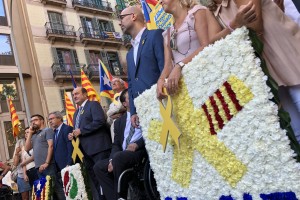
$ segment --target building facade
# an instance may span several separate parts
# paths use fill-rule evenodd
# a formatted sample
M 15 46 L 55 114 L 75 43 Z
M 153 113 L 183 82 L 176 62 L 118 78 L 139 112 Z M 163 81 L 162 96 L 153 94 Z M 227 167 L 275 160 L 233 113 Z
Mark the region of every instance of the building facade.
M 123 0 L 110 0 L 106 1 L 94 0 L 12 0 L 12 24 L 10 20 L 10 0 L 0 0 L 0 90 L 1 94 L 0 105 L 0 129 L 1 133 L 0 150 L 0 160 L 7 160 L 12 158 L 14 149 L 14 140 L 10 134 L 11 124 L 5 93 L 10 92 L 23 127 L 28 125 L 24 103 L 23 94 L 21 90 L 16 61 L 16 55 L 22 70 L 31 114 L 39 113 L 45 116 L 50 112 L 58 110 L 64 112 L 64 90 L 71 98 L 71 92 L 73 88 L 70 70 L 77 84 L 80 85 L 80 68 L 83 69 L 97 91 L 99 91 L 99 81 L 98 58 L 102 61 L 113 75 L 126 79 L 126 54 L 130 39 L 122 35 L 119 25 L 118 15 L 126 6 Z M 17 50 L 13 51 L 12 39 L 15 40 Z M 105 108 L 107 101 L 102 101 Z M 13 31 L 11 27 L 13 23 Z

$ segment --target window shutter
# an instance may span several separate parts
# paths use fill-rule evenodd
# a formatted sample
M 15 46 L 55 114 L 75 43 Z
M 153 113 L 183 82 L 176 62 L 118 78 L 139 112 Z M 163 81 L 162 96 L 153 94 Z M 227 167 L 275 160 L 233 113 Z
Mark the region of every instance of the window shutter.
M 89 50 L 84 50 L 85 56 L 87 61 L 87 65 L 94 63 L 93 62 L 90 56 Z
M 111 32 L 115 32 L 114 25 L 113 27 L 113 22 L 111 21 L 109 22 L 108 22 L 110 29 Z
M 109 64 L 108 55 L 106 51 L 102 51 L 100 52 L 101 56 L 101 60 L 109 71 L 111 72 L 111 68 Z
M 76 50 L 70 50 L 71 54 L 72 63 L 75 63 L 76 65 L 76 67 L 80 67 L 77 55 Z
M 51 47 L 52 54 L 54 63 L 59 63 L 59 61 L 57 53 L 57 49 L 53 47 Z

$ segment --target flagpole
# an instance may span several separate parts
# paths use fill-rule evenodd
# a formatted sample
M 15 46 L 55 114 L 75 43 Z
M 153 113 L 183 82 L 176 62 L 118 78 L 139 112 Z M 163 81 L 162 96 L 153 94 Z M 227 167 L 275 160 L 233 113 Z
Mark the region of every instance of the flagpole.
M 16 49 L 16 46 L 14 36 L 13 22 L 12 17 L 12 4 L 13 0 L 11 0 L 10 5 L 10 14 L 11 32 L 11 38 L 12 48 L 16 64 L 16 65 L 18 69 L 19 77 L 20 81 L 21 89 L 23 96 L 24 103 L 25 107 L 25 111 L 27 119 L 28 125 L 30 125 L 30 112 L 27 95 L 24 82 L 23 76 L 19 60 L 18 53 Z

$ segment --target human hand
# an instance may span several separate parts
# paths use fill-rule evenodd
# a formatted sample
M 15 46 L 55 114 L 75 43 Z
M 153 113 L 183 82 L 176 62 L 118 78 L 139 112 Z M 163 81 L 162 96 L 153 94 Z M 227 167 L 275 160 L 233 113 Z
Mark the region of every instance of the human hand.
M 81 133 L 80 129 L 76 129 L 74 130 L 73 131 L 73 136 L 77 138 L 77 136 L 78 138 Z
M 138 145 L 136 143 L 132 143 L 128 145 L 126 150 L 133 152 L 134 152 L 138 149 Z
M 39 168 L 39 171 L 40 173 L 44 171 L 49 165 L 46 163 L 42 164 Z
M 244 5 L 241 5 L 238 9 L 238 11 L 234 19 L 230 24 L 230 27 L 234 29 L 237 28 L 239 28 L 250 23 L 254 22 L 256 19 L 255 6 L 252 1 L 249 1 L 248 4 Z
M 112 161 L 109 161 L 108 170 L 108 172 L 112 172 L 113 170 L 113 168 Z
M 121 117 L 122 113 L 116 113 L 116 114 L 109 116 L 113 119 L 119 119 L 117 118 Z
M 161 101 L 163 99 L 167 97 L 168 96 L 164 94 L 163 89 L 165 85 L 165 80 L 163 78 L 159 78 L 157 82 L 157 87 L 156 91 L 157 95 L 157 99 Z
M 15 154 L 18 155 L 20 154 L 21 150 L 21 149 L 22 148 L 18 147 L 17 146 Z
M 131 123 L 134 128 L 138 128 L 139 126 L 139 116 L 138 118 L 137 114 L 135 114 L 131 116 Z
M 178 90 L 178 86 L 179 80 L 181 76 L 181 68 L 177 63 L 172 70 L 168 78 L 167 84 L 166 85 L 167 91 L 170 95 L 174 95 Z
M 74 133 L 69 133 L 68 135 L 68 139 L 71 140 L 73 140 L 74 135 L 72 134 Z
M 27 136 L 32 136 L 34 134 L 35 130 L 33 126 L 30 126 L 29 129 L 28 133 L 30 134 Z
M 23 167 L 27 164 L 25 163 L 26 161 L 22 162 L 21 161 L 20 166 Z
M 29 179 L 27 175 L 28 174 L 24 174 L 24 179 L 27 183 L 29 180 Z

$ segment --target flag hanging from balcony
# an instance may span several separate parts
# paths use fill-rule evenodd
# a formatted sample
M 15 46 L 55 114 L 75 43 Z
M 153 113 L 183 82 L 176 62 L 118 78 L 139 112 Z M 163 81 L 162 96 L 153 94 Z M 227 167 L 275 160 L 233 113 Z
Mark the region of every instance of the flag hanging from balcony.
M 9 108 L 11 116 L 12 128 L 13 137 L 15 138 L 19 135 L 20 129 L 19 130 L 20 122 L 14 106 L 11 99 L 12 98 L 8 98 L 9 104 Z
M 73 76 L 72 69 L 71 71 L 70 65 L 67 65 L 67 68 L 70 74 L 72 82 L 73 88 L 76 88 L 77 86 L 76 82 Z
M 112 89 L 111 82 L 113 78 L 113 77 L 109 71 L 108 71 L 103 62 L 100 59 L 98 60 L 99 64 L 99 69 L 100 87 L 100 96 L 106 97 L 112 100 L 113 100 L 114 96 L 114 91 Z
M 91 83 L 82 69 L 81 70 L 81 83 L 82 87 L 86 89 L 88 93 L 88 99 L 91 101 L 99 101 L 100 103 L 100 98 L 98 94 Z
M 159 2 L 160 1 L 154 0 L 140 0 L 141 2 L 143 12 L 145 19 L 145 20 L 147 23 L 147 27 L 149 30 L 154 29 L 166 29 L 171 26 L 173 22 L 172 15 L 165 13 L 162 7 Z
M 68 125 L 73 127 L 73 116 L 76 110 L 73 103 L 72 102 L 68 96 L 66 92 L 64 92 L 65 103 L 66 113 L 66 117 L 67 123 Z

